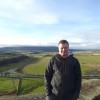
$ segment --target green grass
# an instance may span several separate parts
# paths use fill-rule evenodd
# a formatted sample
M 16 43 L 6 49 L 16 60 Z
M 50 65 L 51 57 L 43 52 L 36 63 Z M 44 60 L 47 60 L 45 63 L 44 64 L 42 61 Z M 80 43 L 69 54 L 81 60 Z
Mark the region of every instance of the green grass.
M 44 91 L 45 87 L 43 86 L 39 86 L 39 87 L 33 90 L 30 94 L 33 94 L 44 93 L 45 89 Z
M 49 60 L 51 57 L 45 57 L 41 59 L 37 62 L 29 65 L 28 65 L 23 68 L 23 73 L 28 74 L 33 74 L 40 75 L 44 75 L 44 71 L 47 64 L 48 64 Z
M 83 55 L 77 56 L 77 55 L 75 56 L 79 59 L 80 63 L 87 63 L 96 64 L 100 64 L 100 56 L 96 56 L 88 55 Z
M 0 66 L 0 71 L 3 71 L 16 68 L 21 67 L 22 67 L 29 64 L 38 60 L 38 58 L 30 58 L 23 60 L 17 63 L 13 63 L 2 66 Z
M 19 92 L 21 92 L 18 94 L 27 94 L 29 92 L 33 91 L 39 87 L 44 85 L 44 80 L 42 79 L 34 79 L 30 78 L 32 79 L 23 79 L 22 81 L 21 88 Z
M 14 91 L 16 91 L 16 89 L 14 85 L 12 80 L 7 79 L 3 78 L 0 78 L 0 94 L 5 93 L 10 93 Z
M 52 55 L 56 54 L 54 53 L 42 53 L 44 54 L 40 53 L 42 54 L 33 54 L 30 56 L 37 58 L 37 60 L 35 63 L 34 61 L 24 67 L 22 72 L 26 74 L 44 75 L 44 72 L 45 68 L 47 65 Z M 100 67 L 99 68 L 95 66 L 100 66 L 100 60 L 100 56 L 96 55 L 92 55 L 92 54 L 90 51 L 89 54 L 87 53 L 84 54 L 84 52 L 81 52 L 76 54 L 75 53 L 75 57 L 79 60 L 81 66 L 82 74 L 82 75 L 89 71 L 94 70 L 100 70 Z M 33 94 L 40 93 L 44 93 L 44 79 L 23 79 L 22 82 L 20 91 L 20 95 L 22 94 L 26 94 L 28 93 Z M 8 92 L 6 91 L 10 92 L 15 90 L 15 88 L 12 80 L 2 79 L 0 79 L 0 93 L 4 92 Z M 14 82 L 17 88 L 18 83 L 19 82 L 15 80 Z M 23 63 L 27 63 L 28 61 L 28 60 L 25 62 L 21 62 L 23 66 Z M 17 67 L 20 64 L 16 64 Z
M 81 65 L 82 76 L 83 75 L 87 73 L 85 72 L 88 72 L 96 69 L 97 68 L 86 67 L 85 65 Z
M 99 70 L 99 68 L 95 67 L 96 65 L 100 64 L 100 60 L 99 62 L 100 56 L 95 56 L 89 55 L 85 56 L 87 55 L 75 55 L 75 56 L 79 61 L 81 66 L 82 72 L 82 74 L 85 74 L 87 71 L 96 70 L 94 69 Z M 45 68 L 49 61 L 51 57 L 47 57 L 49 56 L 45 57 L 39 60 L 38 62 L 25 66 L 23 70 L 23 73 L 28 74 L 36 74 L 43 75 L 44 73 Z
M 96 67 L 99 66 L 100 66 L 100 59 L 99 61 L 100 57 L 100 56 L 95 56 L 89 55 L 85 56 L 87 55 L 79 55 L 77 56 L 78 55 L 74 56 L 79 60 L 81 66 L 82 74 L 86 74 L 84 73 L 94 70 L 100 70 L 100 68 Z

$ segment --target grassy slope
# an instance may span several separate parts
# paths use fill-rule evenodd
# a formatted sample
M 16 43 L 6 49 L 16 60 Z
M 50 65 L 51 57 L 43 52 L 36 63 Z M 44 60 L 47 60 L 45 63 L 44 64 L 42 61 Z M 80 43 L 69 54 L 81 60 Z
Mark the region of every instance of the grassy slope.
M 99 65 L 100 67 L 100 56 L 84 55 L 82 55 L 78 56 L 76 54 L 76 57 L 79 61 L 81 65 L 82 74 L 84 74 L 89 71 L 94 70 L 100 70 Z
M 99 70 L 98 66 L 100 66 L 100 56 L 96 55 L 95 56 L 91 55 L 87 55 L 89 54 L 85 55 L 79 54 L 81 55 L 76 54 L 78 55 L 75 55 L 75 56 L 79 61 L 81 66 L 82 72 L 82 74 L 84 74 L 88 71 L 96 69 Z M 43 75 L 44 73 L 45 68 L 49 61 L 51 57 L 52 56 L 48 56 L 41 58 L 38 62 L 34 63 L 34 62 L 31 64 L 24 67 L 23 72 L 26 74 L 36 74 Z
M 49 59 L 52 57 L 45 57 L 41 59 L 37 62 L 29 65 L 25 67 L 24 66 L 23 73 L 28 74 L 34 74 L 39 75 L 43 75 L 44 73 L 45 68 L 49 61 Z

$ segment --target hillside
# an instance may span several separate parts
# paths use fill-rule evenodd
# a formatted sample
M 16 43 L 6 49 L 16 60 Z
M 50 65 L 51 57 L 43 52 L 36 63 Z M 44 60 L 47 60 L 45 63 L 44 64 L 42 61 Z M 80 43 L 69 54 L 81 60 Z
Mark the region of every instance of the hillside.
M 14 48 L 8 50 L 7 48 L 6 51 L 0 51 L 0 62 L 1 60 L 0 71 L 2 72 L 7 70 L 9 71 L 9 74 L 6 75 L 5 73 L 6 78 L 8 76 L 18 76 L 22 75 L 22 76 L 26 75 L 30 76 L 35 75 L 43 75 L 44 73 L 45 66 L 46 66 L 49 60 L 55 53 L 56 52 L 48 52 L 50 50 L 41 48 L 42 49 L 38 50 L 30 48 L 25 49 L 25 48 L 21 50 L 20 48 L 16 48 L 14 51 Z M 20 81 L 20 78 L 19 80 L 9 79 L 4 78 L 6 79 L 1 78 L 0 81 L 0 91 L 1 95 L 4 93 L 3 95 L 4 96 L 0 96 L 0 100 L 45 100 L 44 97 L 44 81 L 42 80 L 35 80 L 35 82 L 32 78 L 30 79 L 24 79 Z M 81 65 L 82 73 L 82 75 L 96 75 L 100 76 L 100 51 L 77 51 L 79 52 L 75 52 L 74 55 L 79 61 Z M 94 97 L 99 95 L 100 91 L 100 80 L 93 80 L 93 79 L 85 81 L 83 78 L 82 88 L 80 98 L 79 100 L 92 100 Z M 20 90 L 18 91 L 16 91 L 16 90 L 18 86 L 20 86 Z M 13 72 L 8 70 L 11 70 L 9 69 L 14 70 L 15 73 L 11 73 Z M 35 95 L 36 93 L 35 93 L 37 90 L 37 93 L 41 93 L 43 94 L 39 94 Z M 19 96 L 14 95 L 16 94 L 17 92 Z M 39 87 L 43 87 L 41 89 L 41 91 Z M 1 76 L 4 76 L 2 74 L 1 72 Z M 8 94 L 10 96 L 5 96 Z M 43 52 L 46 50 L 47 52 Z M 39 85 L 41 82 L 41 86 Z M 44 51 L 41 50 L 43 49 Z M 20 85 L 18 84 L 21 83 Z M 94 100 L 96 100 L 95 98 Z M 97 100 L 99 100 L 98 98 Z

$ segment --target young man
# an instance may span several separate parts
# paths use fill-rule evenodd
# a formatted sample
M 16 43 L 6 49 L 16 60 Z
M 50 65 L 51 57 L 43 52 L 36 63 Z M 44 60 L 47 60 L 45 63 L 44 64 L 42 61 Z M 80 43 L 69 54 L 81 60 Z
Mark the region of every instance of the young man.
M 69 54 L 69 45 L 68 41 L 64 40 L 61 40 L 58 44 L 59 53 L 53 56 L 50 60 L 50 63 L 49 61 L 47 68 L 46 66 L 45 75 L 45 84 L 46 100 L 77 100 L 79 97 L 81 85 L 81 71 L 79 62 L 74 56 L 73 58 L 73 54 Z

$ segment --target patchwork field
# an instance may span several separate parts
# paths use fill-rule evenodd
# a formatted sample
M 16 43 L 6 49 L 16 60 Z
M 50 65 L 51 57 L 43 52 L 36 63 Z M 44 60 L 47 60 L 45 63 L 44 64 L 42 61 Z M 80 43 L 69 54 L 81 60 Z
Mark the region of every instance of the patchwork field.
M 20 61 L 16 63 L 6 64 L 7 65 L 0 66 L 0 71 L 4 71 L 10 69 L 16 68 L 15 72 L 16 70 L 17 72 L 13 74 L 13 73 L 6 74 L 9 76 L 24 75 L 44 75 L 44 72 L 45 68 L 47 65 L 50 59 L 55 53 L 56 52 L 49 53 L 42 53 L 34 54 L 26 53 L 24 54 L 28 56 L 28 58 Z M 1 77 L 3 76 L 1 74 L 0 83 L 0 95 L 24 95 L 29 94 L 27 95 L 40 94 L 44 94 L 44 79 L 25 78 L 19 79 L 21 78 L 17 79 L 11 79 L 5 78 L 5 76 Z M 96 74 L 100 76 L 100 52 L 89 51 L 85 52 L 81 51 L 79 52 L 75 52 L 74 55 L 79 61 L 81 65 L 82 75 L 88 74 L 88 75 L 92 74 Z M 99 86 L 98 91 L 100 91 L 100 87 Z M 83 82 L 85 81 L 87 80 L 83 80 Z M 91 99 L 86 99 L 89 100 Z M 31 62 L 30 60 L 31 58 Z M 90 82 L 89 84 L 91 84 Z M 86 100 L 85 98 L 84 100 Z

